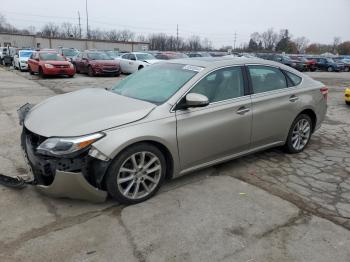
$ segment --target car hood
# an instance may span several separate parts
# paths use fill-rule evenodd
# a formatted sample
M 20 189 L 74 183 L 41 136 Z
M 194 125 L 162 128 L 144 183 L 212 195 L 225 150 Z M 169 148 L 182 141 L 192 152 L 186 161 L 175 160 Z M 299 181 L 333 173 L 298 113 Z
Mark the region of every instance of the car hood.
M 28 61 L 29 59 L 29 57 L 19 57 L 19 59 L 18 57 L 19 61 Z
M 94 133 L 140 120 L 148 115 L 156 106 L 151 103 L 122 96 L 106 90 L 97 88 L 91 88 L 52 97 L 48 99 L 32 108 L 26 117 L 24 124 L 26 128 L 33 132 L 42 136 L 49 137 L 57 136 L 62 137 L 79 136 Z

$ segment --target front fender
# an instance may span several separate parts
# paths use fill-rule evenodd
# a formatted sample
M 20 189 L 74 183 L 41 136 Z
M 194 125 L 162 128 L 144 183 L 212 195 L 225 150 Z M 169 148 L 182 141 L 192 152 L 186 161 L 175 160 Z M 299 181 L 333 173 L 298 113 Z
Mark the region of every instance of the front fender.
M 179 170 L 180 164 L 178 153 L 176 130 L 176 120 L 175 116 L 169 117 L 153 121 L 132 124 L 125 126 L 105 131 L 106 136 L 102 139 L 93 144 L 93 147 L 109 158 L 114 159 L 122 151 L 126 148 L 136 143 L 149 141 L 161 144 L 169 151 L 173 160 L 174 170 L 175 175 Z

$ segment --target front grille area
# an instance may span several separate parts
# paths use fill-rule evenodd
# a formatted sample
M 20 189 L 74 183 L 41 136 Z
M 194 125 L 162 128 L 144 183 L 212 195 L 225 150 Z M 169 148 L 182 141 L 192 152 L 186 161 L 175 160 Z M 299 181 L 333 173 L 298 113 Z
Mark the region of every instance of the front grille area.
M 54 65 L 55 68 L 69 68 L 69 65 Z

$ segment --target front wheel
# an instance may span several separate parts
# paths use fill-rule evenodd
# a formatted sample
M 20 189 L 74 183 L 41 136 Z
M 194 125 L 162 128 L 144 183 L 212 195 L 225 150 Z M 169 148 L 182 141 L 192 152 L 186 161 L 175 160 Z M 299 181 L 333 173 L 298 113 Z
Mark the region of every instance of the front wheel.
M 123 204 L 136 204 L 151 198 L 159 189 L 164 180 L 166 173 L 166 161 L 164 156 L 158 148 L 150 144 L 142 143 L 130 147 L 123 151 L 112 163 L 106 175 L 106 187 L 108 192 L 114 199 Z
M 34 72 L 32 71 L 30 66 L 28 66 L 28 70 L 30 74 L 30 75 L 34 75 Z
M 333 67 L 329 66 L 331 67 L 328 67 L 327 71 L 329 72 L 333 72 L 334 71 Z
M 88 69 L 88 76 L 93 77 L 95 76 L 95 74 L 91 66 L 89 66 Z
M 292 153 L 292 154 L 302 152 L 310 141 L 312 130 L 312 123 L 311 119 L 308 115 L 304 114 L 301 114 L 294 120 L 290 129 L 287 140 L 285 146 L 287 152 Z
M 46 76 L 42 68 L 40 66 L 39 71 L 40 72 L 38 72 L 40 77 L 43 78 L 47 77 Z

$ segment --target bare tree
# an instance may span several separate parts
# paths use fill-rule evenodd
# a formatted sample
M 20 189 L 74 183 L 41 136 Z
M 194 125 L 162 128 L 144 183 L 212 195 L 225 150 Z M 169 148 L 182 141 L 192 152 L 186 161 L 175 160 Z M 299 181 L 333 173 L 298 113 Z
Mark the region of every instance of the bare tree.
M 133 41 L 135 37 L 135 33 L 129 30 L 123 30 L 119 32 L 120 34 L 120 40 L 123 41 Z
M 92 29 L 90 27 L 89 32 L 89 39 L 96 40 L 101 40 L 105 39 L 105 35 L 106 35 L 105 31 L 102 30 L 98 28 Z
M 255 43 L 259 43 L 262 39 L 262 37 L 260 33 L 256 32 L 255 32 L 253 33 L 252 33 L 250 37 Z
M 273 50 L 276 45 L 278 41 L 278 34 L 274 32 L 273 28 L 269 28 L 266 32 L 263 32 L 261 36 L 263 44 L 265 49 L 272 50 Z
M 48 23 L 42 28 L 41 35 L 45 37 L 47 37 L 54 38 L 59 37 L 60 29 L 59 31 L 59 26 L 55 24 L 50 22 L 51 23 Z
M 74 37 L 73 32 L 73 26 L 72 24 L 68 22 L 64 22 L 63 24 L 62 22 L 61 29 L 61 36 L 67 38 Z
M 296 45 L 297 49 L 299 53 L 304 53 L 310 41 L 305 37 L 297 37 L 299 38 L 295 38 L 294 41 Z
M 339 45 L 341 44 L 341 38 L 339 37 L 334 37 L 333 44 L 333 52 L 336 53 Z

